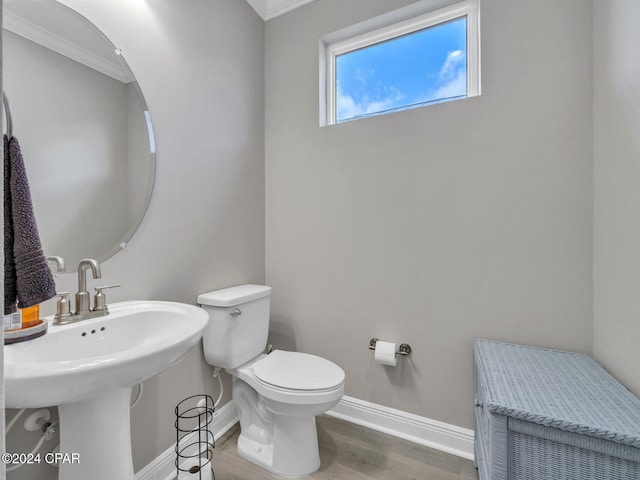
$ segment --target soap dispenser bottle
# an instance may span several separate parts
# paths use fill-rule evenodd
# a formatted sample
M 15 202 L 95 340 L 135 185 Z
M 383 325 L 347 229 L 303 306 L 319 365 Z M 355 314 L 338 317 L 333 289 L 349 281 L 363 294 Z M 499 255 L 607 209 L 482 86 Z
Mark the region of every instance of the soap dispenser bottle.
M 23 308 L 19 308 L 22 313 L 22 317 L 21 328 L 23 329 L 32 327 L 36 325 L 40 322 L 40 310 L 39 304 L 29 307 Z

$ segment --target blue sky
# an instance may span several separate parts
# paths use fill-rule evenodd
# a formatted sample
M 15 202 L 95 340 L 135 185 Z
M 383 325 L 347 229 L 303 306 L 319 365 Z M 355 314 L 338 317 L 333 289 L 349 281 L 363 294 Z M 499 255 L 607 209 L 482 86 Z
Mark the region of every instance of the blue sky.
M 427 103 L 435 100 L 466 95 L 466 17 L 456 20 L 339 56 L 336 60 L 336 78 L 337 82 L 336 109 L 338 122 L 361 116 L 365 116 L 410 105 Z

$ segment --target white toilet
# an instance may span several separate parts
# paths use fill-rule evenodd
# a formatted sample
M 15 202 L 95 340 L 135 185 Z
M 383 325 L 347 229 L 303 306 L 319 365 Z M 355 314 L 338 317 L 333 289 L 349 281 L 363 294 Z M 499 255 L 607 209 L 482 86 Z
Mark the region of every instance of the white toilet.
M 203 335 L 204 351 L 207 363 L 223 368 L 233 376 L 232 396 L 238 408 L 241 430 L 238 442 L 238 452 L 244 457 L 279 475 L 297 477 L 312 473 L 320 467 L 315 417 L 336 405 L 343 395 L 345 374 L 339 366 L 325 359 L 309 354 L 276 350 L 269 354 L 265 353 L 269 328 L 269 312 L 271 287 L 258 285 L 243 285 L 198 295 L 197 303 L 209 312 L 210 320 Z

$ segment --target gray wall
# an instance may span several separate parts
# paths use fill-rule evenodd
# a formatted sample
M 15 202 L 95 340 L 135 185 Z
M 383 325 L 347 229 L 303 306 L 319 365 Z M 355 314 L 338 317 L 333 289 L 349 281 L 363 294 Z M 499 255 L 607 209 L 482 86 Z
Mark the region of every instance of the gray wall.
M 236 284 L 264 282 L 264 167 L 263 22 L 246 2 L 237 0 L 156 0 L 152 2 L 63 0 L 98 26 L 124 53 L 144 92 L 154 124 L 157 142 L 157 166 L 155 190 L 148 212 L 140 228 L 125 250 L 103 263 L 101 284 L 122 283 L 121 289 L 110 290 L 109 301 L 141 298 L 170 300 L 194 304 L 198 293 Z M 132 411 L 134 467 L 137 471 L 175 442 L 174 409 L 177 402 L 189 395 L 204 392 L 217 393 L 211 369 L 205 362 L 200 349 L 195 349 L 182 363 L 146 382 L 142 400 Z M 12 473 L 11 479 L 55 478 L 56 471 L 35 474 L 26 467 Z M 77 275 L 70 273 L 57 277 L 58 290 L 76 291 Z M 38 435 L 26 442 L 33 446 Z
M 594 302 L 594 355 L 604 366 L 640 396 L 640 376 L 637 369 L 640 364 L 640 349 L 637 342 L 640 337 L 640 231 L 640 171 L 638 167 L 640 156 L 640 60 L 634 47 L 640 43 L 640 32 L 637 27 L 637 20 L 640 16 L 640 4 L 635 0 L 611 0 L 604 2 L 594 1 L 594 145 L 595 209 L 594 264 L 595 293 Z
M 482 0 L 482 96 L 323 128 L 318 127 L 318 38 L 322 35 L 412 2 L 405 0 L 319 0 L 266 23 L 266 282 L 272 286 L 272 335 L 275 346 L 293 347 L 329 358 L 345 368 L 347 395 L 472 429 L 472 339 L 477 336 L 589 352 L 592 345 L 592 198 L 591 3 L 583 0 L 522 2 Z M 395 370 L 377 365 L 367 347 L 370 337 L 411 344 L 414 353 Z

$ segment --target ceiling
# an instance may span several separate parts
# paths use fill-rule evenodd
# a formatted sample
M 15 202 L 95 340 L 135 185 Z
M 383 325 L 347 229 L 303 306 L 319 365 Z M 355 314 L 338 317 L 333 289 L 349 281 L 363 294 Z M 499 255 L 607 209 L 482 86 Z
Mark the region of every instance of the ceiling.
M 288 12 L 303 5 L 310 3 L 315 0 L 246 0 L 262 18 L 266 21 Z

